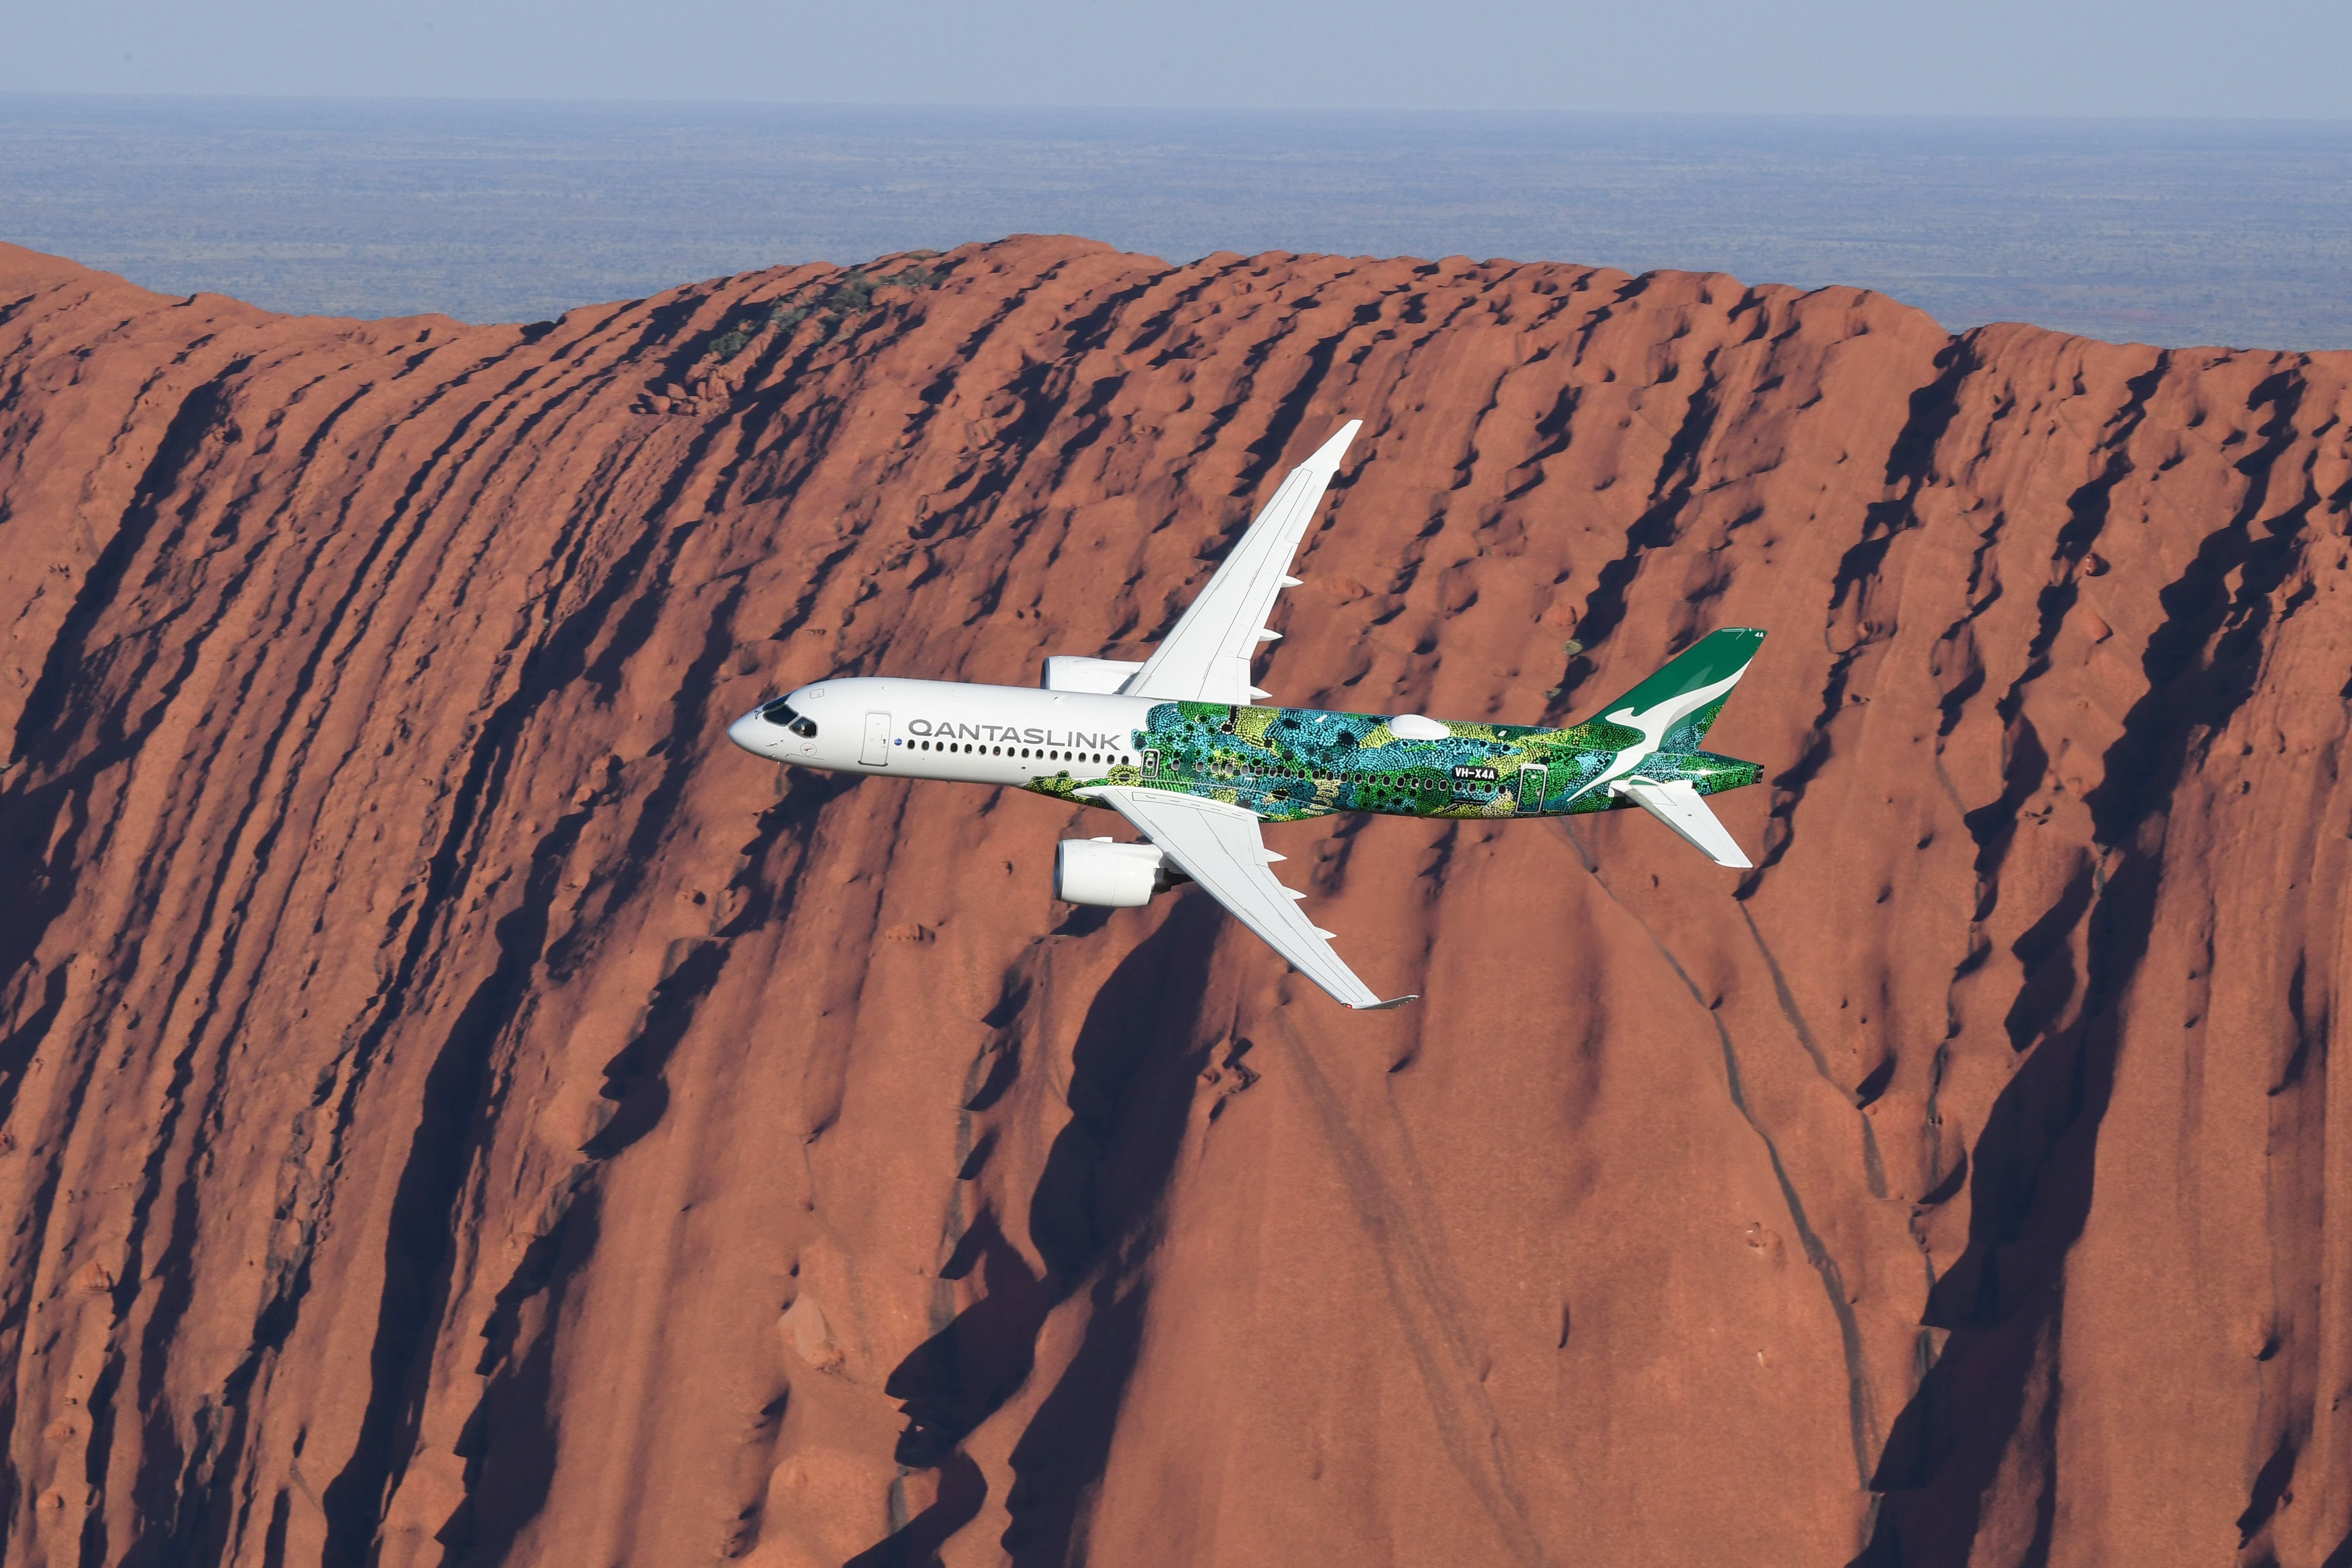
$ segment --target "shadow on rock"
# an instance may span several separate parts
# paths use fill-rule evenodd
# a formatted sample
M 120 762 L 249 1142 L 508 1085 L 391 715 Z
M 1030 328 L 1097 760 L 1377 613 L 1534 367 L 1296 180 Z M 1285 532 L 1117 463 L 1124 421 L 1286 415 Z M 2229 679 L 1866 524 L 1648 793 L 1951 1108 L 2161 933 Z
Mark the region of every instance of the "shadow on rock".
M 1154 1215 L 1179 1152 L 1204 1049 L 1197 1039 L 1199 1007 L 1223 915 L 1211 900 L 1201 894 L 1181 899 L 1160 929 L 1125 959 L 1094 999 L 1073 1047 L 1068 1122 L 1055 1139 L 1031 1201 L 1029 1233 L 1045 1268 L 1037 1275 L 986 1212 L 967 1231 L 944 1273 L 952 1279 L 978 1270 L 986 1293 L 895 1368 L 886 1386 L 909 1418 L 897 1453 L 901 1465 L 940 1470 L 939 1501 L 856 1562 L 861 1564 L 926 1564 L 947 1538 L 979 1514 L 986 1489 L 958 1445 L 1029 1380 L 1045 1319 L 1092 1279 L 1093 1311 L 1080 1347 L 1014 1447 L 1005 1549 L 1016 1564 L 1065 1563 L 1084 1526 L 1085 1502 L 1105 1470 L 1111 1429 L 1140 1342 L 1145 1292 L 1138 1275 Z
M 956 1451 L 938 1462 L 939 1477 L 936 1501 L 884 1541 L 847 1560 L 843 1568 L 930 1568 L 939 1562 L 938 1552 L 947 1540 L 976 1516 L 986 1497 L 986 1480 L 971 1458 Z
M 515 1275 L 499 1294 L 483 1333 L 487 1342 L 479 1369 L 489 1375 L 482 1395 L 461 1432 L 455 1450 L 464 1462 L 464 1495 L 436 1535 L 452 1564 L 507 1562 L 520 1531 L 540 1513 L 552 1484 L 558 1453 L 552 1388 L 557 1327 L 566 1290 L 595 1249 L 600 1229 L 600 1195 L 591 1184 L 582 1190 L 555 1226 L 528 1249 Z M 517 1360 L 511 1356 L 521 1332 L 524 1307 L 533 1297 L 543 1297 L 540 1329 Z
M 1895 1422 L 1870 1485 L 1882 1495 L 1870 1542 L 1849 1568 L 1966 1568 L 2003 1457 L 2014 1443 L 2046 1444 L 2053 1439 L 2057 1405 L 2053 1347 L 2062 1315 L 2063 1259 L 2089 1216 L 2098 1129 L 2112 1081 L 2116 1023 L 2104 1016 L 2041 1046 L 2000 1096 L 1973 1152 L 1971 1238 L 1958 1263 L 1930 1290 L 1927 1322 L 1951 1331 L 1940 1354 Z M 2036 1545 L 2022 1561 L 2043 1562 L 2049 1548 L 2055 1499 L 2045 1478 L 2037 1500 Z
M 1058 1568 L 1085 1557 L 1082 1542 L 1089 1508 L 1103 1476 L 1119 1408 L 1140 1347 L 1148 1285 L 1121 1269 L 1100 1276 L 1092 1290 L 1092 1313 L 1080 1348 L 1017 1442 L 1010 1458 L 1015 1479 L 1006 1500 L 1012 1521 L 1001 1542 L 1015 1568 Z
M 2085 795 L 2098 844 L 2126 847 L 2113 876 L 2086 900 L 2081 878 L 2016 945 L 2028 979 L 2006 1022 L 2013 1046 L 2031 1050 L 1996 1101 L 1972 1152 L 1970 1240 L 1960 1259 L 1930 1290 L 1927 1324 L 1952 1331 L 1941 1354 L 1895 1422 L 1871 1487 L 1883 1495 L 1870 1542 L 1849 1568 L 1960 1568 L 1968 1563 L 2005 1454 L 2021 1443 L 2053 1458 L 2032 1484 L 2035 1533 L 2021 1562 L 2044 1563 L 2053 1546 L 2057 1508 L 2055 1450 L 2064 1258 L 2089 1218 L 2100 1128 L 2112 1093 L 2126 995 L 2153 936 L 2163 868 L 2162 836 L 2149 829 L 2172 799 L 2200 735 L 2221 734 L 2255 688 L 2272 600 L 2300 557 L 2309 500 L 2255 529 L 2266 488 L 2257 482 L 2232 524 L 2208 536 L 2180 576 L 2158 595 L 2166 616 L 2142 657 L 2147 687 L 2104 759 L 2100 783 Z M 2302 385 L 2283 374 L 2263 384 L 2248 407 L 2271 413 L 2264 446 L 2237 466 L 2257 479 L 2284 447 Z M 2081 1021 L 2044 1036 L 2041 1031 L 2073 990 L 2062 946 L 2086 902 L 2089 924 Z M 1975 830 L 1994 869 L 2014 824 L 1997 812 Z

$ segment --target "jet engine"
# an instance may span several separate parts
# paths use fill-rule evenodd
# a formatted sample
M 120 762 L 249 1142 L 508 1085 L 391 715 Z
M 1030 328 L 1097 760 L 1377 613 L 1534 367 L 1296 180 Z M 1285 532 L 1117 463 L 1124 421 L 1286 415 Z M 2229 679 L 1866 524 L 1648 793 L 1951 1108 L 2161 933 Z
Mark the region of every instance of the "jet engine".
M 1151 845 L 1118 843 L 1107 837 L 1058 842 L 1054 878 L 1054 897 L 1063 902 L 1100 907 L 1129 908 L 1145 906 L 1156 894 L 1190 879 L 1166 860 L 1161 851 Z

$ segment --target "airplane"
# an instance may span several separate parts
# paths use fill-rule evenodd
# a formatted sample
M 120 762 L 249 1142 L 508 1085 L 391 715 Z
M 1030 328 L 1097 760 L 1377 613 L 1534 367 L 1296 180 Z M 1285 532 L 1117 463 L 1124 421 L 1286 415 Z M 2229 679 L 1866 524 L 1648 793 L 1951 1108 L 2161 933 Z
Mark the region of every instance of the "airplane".
M 1066 838 L 1056 847 L 1053 896 L 1070 904 L 1131 909 L 1187 880 L 1198 885 L 1308 979 L 1351 1009 L 1391 1009 L 1419 997 L 1380 998 L 1344 962 L 1297 905 L 1307 895 L 1277 881 L 1262 826 L 1349 812 L 1445 819 L 1547 818 L 1638 805 L 1723 867 L 1751 865 L 1702 797 L 1757 782 L 1759 764 L 1704 751 L 1700 742 L 1763 640 L 1762 629 L 1715 629 L 1595 715 L 1566 730 L 1267 706 L 1251 679 L 1254 655 L 1280 636 L 1265 626 L 1297 551 L 1360 421 L 1349 421 L 1285 479 L 1173 628 L 1144 660 L 1049 656 L 1038 689 L 878 677 L 828 678 L 764 702 L 730 724 L 729 738 L 756 756 L 821 771 L 1004 785 L 1118 813 L 1146 842 Z

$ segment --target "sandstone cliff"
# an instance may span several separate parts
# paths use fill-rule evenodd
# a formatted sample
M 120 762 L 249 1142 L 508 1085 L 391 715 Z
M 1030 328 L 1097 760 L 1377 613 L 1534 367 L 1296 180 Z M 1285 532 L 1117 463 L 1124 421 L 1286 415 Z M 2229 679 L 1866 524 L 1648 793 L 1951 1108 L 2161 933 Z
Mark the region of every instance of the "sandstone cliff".
M 2352 356 L 2153 351 L 1998 326 L 1955 337 L 1884 297 L 1545 265 L 1217 256 L 1181 268 L 1069 239 L 1023 238 L 930 258 L 748 274 L 525 328 L 276 317 L 221 298 L 164 299 L 51 258 L 0 247 L 0 1416 L 7 1560 L 30 1563 L 1171 1563 L 2344 1564 L 2352 1550 L 2352 1074 L 2333 1071 L 2352 858 L 2346 784 Z M 1259 680 L 1289 701 L 1527 721 L 1573 717 L 1713 624 L 1774 634 L 1713 736 L 1769 780 L 1717 804 L 1759 869 L 1719 873 L 1646 818 L 1500 826 L 1348 820 L 1279 830 L 1346 955 L 1419 1006 L 1370 1016 L 1339 1010 L 1192 890 L 1104 919 L 1048 901 L 1051 846 L 1086 823 L 1034 797 L 783 773 L 723 744 L 723 724 L 764 694 L 836 670 L 1032 683 L 1043 656 L 1147 647 L 1279 473 L 1348 416 L 1364 419 Z

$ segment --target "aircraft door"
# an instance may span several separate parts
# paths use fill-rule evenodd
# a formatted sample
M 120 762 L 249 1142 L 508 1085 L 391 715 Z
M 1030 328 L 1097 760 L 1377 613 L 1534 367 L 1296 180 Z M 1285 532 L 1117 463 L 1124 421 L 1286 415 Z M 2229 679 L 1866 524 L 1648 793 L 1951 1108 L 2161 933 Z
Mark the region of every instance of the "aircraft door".
M 1548 767 L 1544 764 L 1527 764 L 1518 771 L 1519 809 L 1523 811 L 1539 810 L 1548 786 Z
M 859 759 L 862 764 L 873 766 L 887 765 L 889 758 L 891 718 L 887 712 L 870 711 L 866 715 L 864 739 Z

